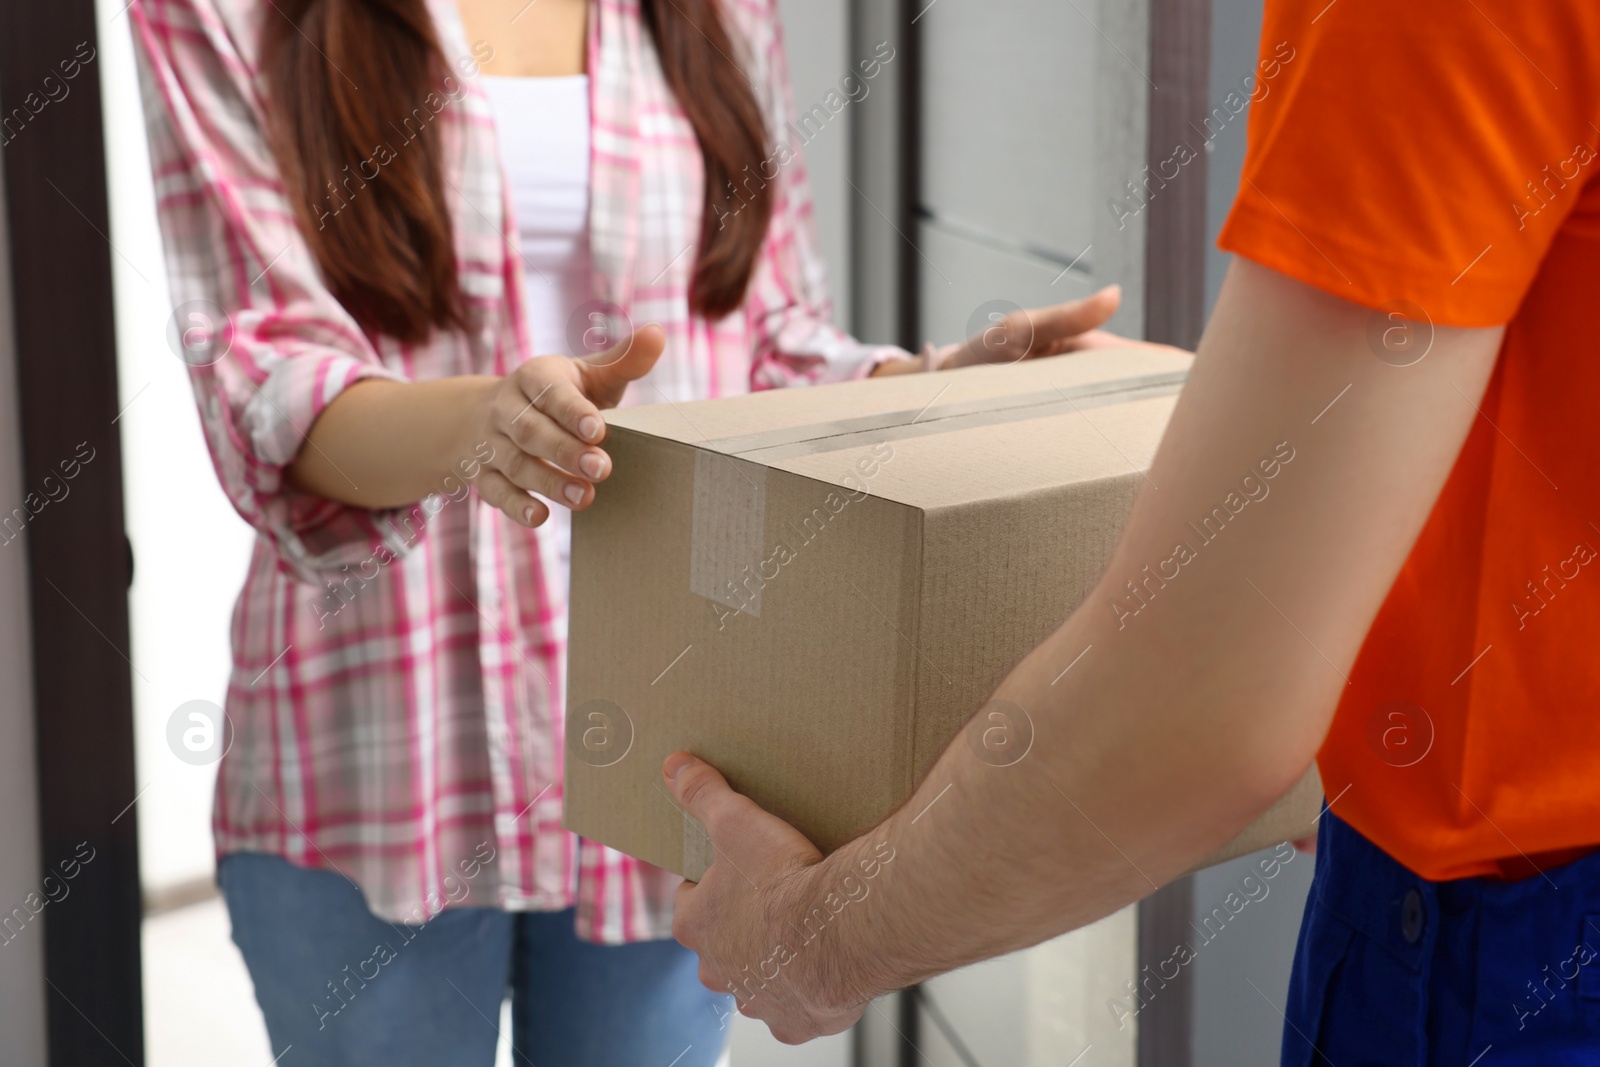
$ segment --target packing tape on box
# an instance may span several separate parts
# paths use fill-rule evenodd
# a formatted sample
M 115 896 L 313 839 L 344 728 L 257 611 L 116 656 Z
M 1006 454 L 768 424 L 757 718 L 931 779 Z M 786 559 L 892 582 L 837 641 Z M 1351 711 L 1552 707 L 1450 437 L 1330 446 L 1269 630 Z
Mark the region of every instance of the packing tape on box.
M 698 822 L 685 812 L 683 816 L 684 824 L 683 853 L 683 871 L 688 880 L 698 882 L 715 859 L 715 851 L 708 835 Z
M 762 583 L 745 581 L 764 555 L 766 467 L 700 448 L 695 450 L 689 583 L 692 593 L 759 619 Z
M 698 444 L 697 448 L 762 464 L 858 446 L 974 427 L 1034 419 L 1178 393 L 1187 378 L 1187 370 L 1141 375 L 1063 387 L 1013 396 L 926 406 L 919 411 L 906 410 L 715 439 Z
M 1173 371 L 1060 387 L 1007 397 L 981 399 L 811 424 L 701 442 L 696 448 L 689 582 L 692 593 L 729 608 L 760 618 L 762 582 L 754 576 L 764 554 L 766 465 L 786 459 L 951 430 L 1025 420 L 1175 394 L 1187 379 L 1187 371 Z

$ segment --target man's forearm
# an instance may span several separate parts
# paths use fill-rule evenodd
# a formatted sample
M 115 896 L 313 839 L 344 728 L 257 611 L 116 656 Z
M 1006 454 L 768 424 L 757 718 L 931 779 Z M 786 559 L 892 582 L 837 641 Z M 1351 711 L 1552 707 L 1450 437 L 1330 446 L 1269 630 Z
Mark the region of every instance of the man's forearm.
M 986 707 L 1028 707 L 1036 733 L 1030 753 L 1014 766 L 998 766 L 979 757 L 965 735 L 948 748 L 912 798 L 884 824 L 808 870 L 792 891 L 806 913 L 854 876 L 866 894 L 842 914 L 839 941 L 805 962 L 826 969 L 814 985 L 857 1002 L 978 960 L 1032 945 L 1105 916 L 1180 876 L 1222 845 L 1292 784 L 1310 761 L 1315 742 L 1306 742 L 1276 765 L 1257 763 L 1227 737 L 1232 727 L 1203 727 L 1209 712 L 1194 698 L 1216 684 L 1180 671 L 1157 670 L 1135 650 L 1119 656 L 1115 629 L 1091 611 L 1080 613 L 1014 671 Z M 1328 677 L 1319 684 L 1322 717 L 1331 711 L 1341 680 L 1320 663 Z M 870 884 L 859 878 L 861 864 L 888 851 L 894 858 Z M 1161 717 L 1164 704 L 1173 721 L 1147 735 L 1132 724 L 1142 716 Z M 1085 647 L 1091 650 L 1053 687 L 1051 682 Z M 982 711 L 969 733 L 988 728 Z

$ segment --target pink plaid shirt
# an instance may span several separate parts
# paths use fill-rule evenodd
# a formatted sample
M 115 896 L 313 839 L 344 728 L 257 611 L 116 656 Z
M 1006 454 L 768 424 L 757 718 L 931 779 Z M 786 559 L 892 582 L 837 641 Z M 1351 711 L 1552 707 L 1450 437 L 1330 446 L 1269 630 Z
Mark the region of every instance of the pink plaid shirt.
M 561 829 L 565 614 L 547 535 L 519 527 L 457 485 L 401 511 L 374 512 L 296 492 L 283 478 L 316 416 L 347 386 L 371 375 L 411 380 L 507 371 L 537 351 L 567 351 L 566 338 L 529 338 L 522 305 L 521 265 L 488 102 L 453 1 L 431 2 L 452 81 L 419 104 L 418 121 L 438 122 L 470 327 L 413 347 L 365 334 L 325 287 L 297 227 L 264 132 L 258 53 L 262 0 L 135 0 L 130 11 L 140 64 L 158 206 L 174 303 L 221 313 L 222 359 L 190 372 L 208 446 L 225 492 L 259 537 L 231 625 L 234 665 L 226 706 L 234 737 L 220 767 L 214 818 L 217 853 L 262 852 L 348 875 L 382 918 L 418 923 L 455 904 L 552 911 L 576 905 L 579 936 L 613 943 L 668 935 L 675 877 Z M 667 89 L 635 0 L 594 0 L 589 41 L 592 131 L 590 232 L 595 296 L 667 329 L 666 355 L 629 401 L 684 400 L 863 374 L 900 351 L 859 344 L 832 325 L 802 163 L 788 162 L 776 180 L 776 209 L 743 312 L 712 324 L 688 311 L 703 186 L 700 152 L 689 123 Z M 727 17 L 773 131 L 784 131 L 791 107 L 780 28 L 772 0 L 727 0 Z

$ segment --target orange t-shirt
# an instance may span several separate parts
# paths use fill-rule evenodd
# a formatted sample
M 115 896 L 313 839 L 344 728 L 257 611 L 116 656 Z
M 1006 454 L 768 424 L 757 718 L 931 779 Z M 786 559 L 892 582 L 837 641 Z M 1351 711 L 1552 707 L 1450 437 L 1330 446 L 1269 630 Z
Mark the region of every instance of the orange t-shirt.
M 1446 486 L 1363 645 L 1318 761 L 1334 812 L 1423 877 L 1522 876 L 1600 845 L 1600 315 L 1600 1 L 1588 0 L 1267 0 L 1262 57 L 1254 83 L 1243 181 L 1219 243 L 1223 248 L 1375 311 L 1369 340 L 1396 369 L 1425 352 L 1428 326 L 1408 328 L 1389 311 L 1443 325 L 1509 327 L 1488 392 Z

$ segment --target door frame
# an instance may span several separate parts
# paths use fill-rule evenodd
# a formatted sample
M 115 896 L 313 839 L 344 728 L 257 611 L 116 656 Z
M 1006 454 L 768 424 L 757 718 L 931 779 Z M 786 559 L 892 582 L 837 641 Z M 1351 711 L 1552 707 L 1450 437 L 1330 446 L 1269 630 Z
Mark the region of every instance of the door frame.
M 0 140 L 4 140 L 5 190 L 25 498 L 41 878 L 51 876 L 69 889 L 40 912 L 44 950 L 47 1056 L 52 1067 L 144 1063 L 133 705 L 127 594 L 133 565 L 124 520 L 110 231 L 95 0 L 0 4 Z

